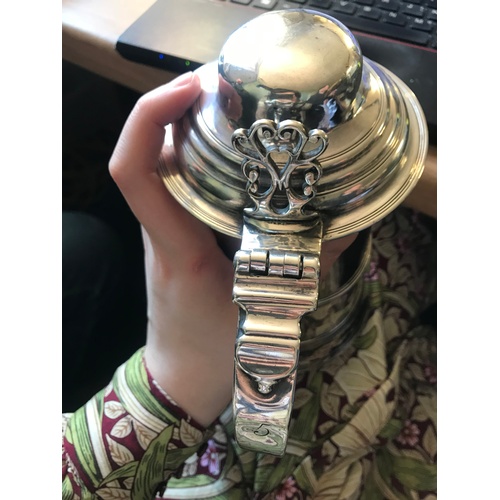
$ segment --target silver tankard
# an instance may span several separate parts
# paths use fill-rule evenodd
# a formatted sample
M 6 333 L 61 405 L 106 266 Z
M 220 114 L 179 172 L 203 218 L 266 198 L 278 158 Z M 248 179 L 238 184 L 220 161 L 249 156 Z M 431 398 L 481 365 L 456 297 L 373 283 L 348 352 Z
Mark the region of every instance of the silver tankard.
M 168 190 L 188 211 L 219 232 L 241 239 L 241 247 L 234 257 L 233 299 L 241 308 L 237 329 L 233 407 L 236 438 L 240 447 L 281 456 L 285 452 L 301 344 L 301 323 L 318 308 L 321 242 L 366 230 L 400 204 L 415 185 L 423 170 L 428 142 L 425 117 L 415 96 L 401 80 L 384 68 L 362 56 L 359 45 L 347 28 L 335 19 L 313 11 L 297 9 L 264 13 L 235 31 L 222 47 L 218 62 L 209 63 L 198 70 L 203 90 L 198 100 L 183 118 L 167 128 L 166 146 L 172 149 L 174 161 L 160 165 L 160 174 Z M 322 347 L 319 336 L 309 350 Z

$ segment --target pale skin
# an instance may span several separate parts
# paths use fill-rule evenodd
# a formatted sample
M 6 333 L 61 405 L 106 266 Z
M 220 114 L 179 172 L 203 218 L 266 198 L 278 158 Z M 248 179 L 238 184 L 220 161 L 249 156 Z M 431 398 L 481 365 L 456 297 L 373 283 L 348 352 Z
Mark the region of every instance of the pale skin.
M 187 73 L 141 97 L 126 122 L 109 163 L 110 173 L 141 225 L 144 242 L 148 308 L 148 321 L 145 360 L 148 369 L 159 384 L 181 407 L 201 424 L 207 426 L 215 420 L 230 402 L 232 395 L 234 348 L 238 308 L 232 301 L 233 264 L 217 244 L 223 238 L 182 208 L 168 192 L 157 173 L 159 157 L 166 162 L 170 162 L 169 152 L 164 146 L 165 125 L 178 120 L 195 101 L 200 91 L 200 83 L 197 74 Z M 321 268 L 323 274 L 354 240 L 356 235 L 324 243 L 321 256 Z

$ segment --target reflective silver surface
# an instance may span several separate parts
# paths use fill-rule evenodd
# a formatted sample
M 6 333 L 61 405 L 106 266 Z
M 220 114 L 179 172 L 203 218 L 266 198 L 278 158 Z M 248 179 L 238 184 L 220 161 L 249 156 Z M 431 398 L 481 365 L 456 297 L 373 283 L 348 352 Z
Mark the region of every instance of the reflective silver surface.
M 278 455 L 284 453 L 297 371 L 302 324 L 311 326 L 314 318 L 306 315 L 317 309 L 318 316 L 331 309 L 324 304 L 318 308 L 319 264 L 321 242 L 366 229 L 395 208 L 410 192 L 422 172 L 427 150 L 427 132 L 423 113 L 414 95 L 396 76 L 362 56 L 354 36 L 336 20 L 310 11 L 290 10 L 263 14 L 234 32 L 223 47 L 218 61 L 198 69 L 203 91 L 193 108 L 178 122 L 167 128 L 166 147 L 171 148 L 173 162 L 160 165 L 160 174 L 169 190 L 190 212 L 216 230 L 242 239 L 241 249 L 235 256 L 234 300 L 241 307 L 235 355 L 235 388 L 233 405 L 237 440 L 242 447 Z M 304 351 L 314 361 L 314 351 L 331 350 L 346 341 L 345 327 L 352 318 L 336 316 L 333 308 L 326 325 L 316 337 L 304 343 Z M 359 305 L 361 296 L 353 288 L 350 300 Z
M 320 211 L 324 226 L 324 239 L 331 239 L 364 229 L 382 218 L 404 200 L 419 179 L 427 152 L 427 131 L 424 116 L 414 95 L 397 77 L 368 59 L 358 59 L 358 47 L 351 35 L 332 20 L 326 20 L 323 16 L 288 11 L 267 13 L 246 24 L 246 44 L 236 32 L 222 49 L 221 62 L 207 65 L 198 70 L 202 81 L 203 93 L 191 111 L 178 123 L 168 128 L 167 145 L 175 145 L 176 162 L 164 167 L 162 173 L 168 188 L 187 209 L 218 231 L 237 237 L 242 235 L 244 208 L 250 205 L 246 189 L 247 180 L 241 169 L 241 157 L 232 145 L 232 135 L 239 127 L 250 128 L 254 121 L 262 119 L 298 119 L 307 129 L 318 128 L 327 132 L 329 144 L 319 159 L 324 172 L 317 184 L 317 194 L 308 206 Z M 269 27 L 272 20 L 282 25 L 283 17 L 295 34 L 305 29 L 300 49 L 292 42 L 295 38 L 283 36 L 279 51 L 272 51 L 274 37 Z M 316 36 L 324 38 L 329 31 L 335 43 L 318 50 Z M 277 77 L 276 88 L 264 91 L 272 80 L 269 75 L 273 67 Z M 245 75 L 248 81 L 225 80 L 238 74 Z M 343 60 L 344 78 L 337 76 L 341 67 L 333 63 Z M 242 55 L 241 70 L 235 70 L 238 52 Z M 294 85 L 286 86 L 287 75 Z M 284 55 L 281 64 L 277 58 L 278 53 Z M 357 84 L 356 92 L 348 89 Z M 335 70 L 325 70 L 333 65 Z M 300 82 L 306 90 L 299 89 Z
M 230 87 L 223 83 L 220 104 L 225 113 L 235 120 L 238 126 L 248 128 L 257 118 L 266 118 L 278 121 L 292 119 L 300 121 L 309 129 L 321 127 L 328 130 L 341 121 L 349 119 L 359 106 L 362 94 L 359 89 L 362 76 L 362 58 L 360 49 L 354 37 L 344 28 L 326 17 L 309 15 L 292 10 L 281 13 L 272 13 L 264 15 L 245 25 L 230 36 L 221 51 L 219 59 L 219 74 Z
M 365 275 L 369 270 L 371 251 L 371 235 L 370 230 L 364 230 L 350 247 L 340 257 L 330 269 L 325 271 L 326 276 L 322 276 L 319 289 L 317 310 L 305 315 L 301 321 L 300 362 L 297 371 L 306 370 L 319 366 L 348 346 L 354 335 L 359 332 L 366 318 L 368 297 L 364 279 Z
M 302 231 L 276 234 L 263 231 L 259 223 L 249 219 L 245 225 L 241 248 L 235 255 L 235 275 L 233 291 L 233 299 L 240 307 L 240 319 L 235 352 L 235 384 L 233 404 L 236 435 L 239 444 L 245 448 L 280 455 L 285 452 L 287 431 L 292 408 L 301 334 L 300 321 L 303 315 L 316 309 L 318 300 L 319 258 L 321 244 L 322 224 L 317 217 L 305 224 Z

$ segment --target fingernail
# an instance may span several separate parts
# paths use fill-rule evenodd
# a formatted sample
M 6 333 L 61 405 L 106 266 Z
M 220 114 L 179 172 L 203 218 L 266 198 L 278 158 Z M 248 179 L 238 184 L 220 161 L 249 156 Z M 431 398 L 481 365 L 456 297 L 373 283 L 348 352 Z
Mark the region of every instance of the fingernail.
M 192 82 L 192 81 L 194 77 L 194 73 L 191 71 L 186 73 L 185 73 L 177 77 L 173 80 L 171 81 L 171 85 L 174 87 L 179 87 L 187 85 Z

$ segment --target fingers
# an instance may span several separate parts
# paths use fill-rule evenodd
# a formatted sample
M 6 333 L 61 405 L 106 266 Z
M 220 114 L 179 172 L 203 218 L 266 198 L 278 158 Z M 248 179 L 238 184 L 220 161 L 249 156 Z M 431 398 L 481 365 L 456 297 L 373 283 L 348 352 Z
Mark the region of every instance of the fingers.
M 162 240 L 163 246 L 172 253 L 202 245 L 204 239 L 213 237 L 209 229 L 178 205 L 169 193 L 157 173 L 158 161 L 163 145 L 166 125 L 179 120 L 200 94 L 200 84 L 198 76 L 192 73 L 188 73 L 157 89 L 141 97 L 126 122 L 111 158 L 109 166 L 110 172 L 135 215 L 154 241 Z
M 192 73 L 187 73 L 141 97 L 132 111 L 125 124 L 110 161 L 110 173 L 120 186 L 126 188 L 134 182 L 141 180 L 144 175 L 155 172 L 157 167 L 157 162 L 164 139 L 164 129 L 166 125 L 179 119 L 191 106 L 199 94 L 200 90 L 200 83 L 198 77 Z

